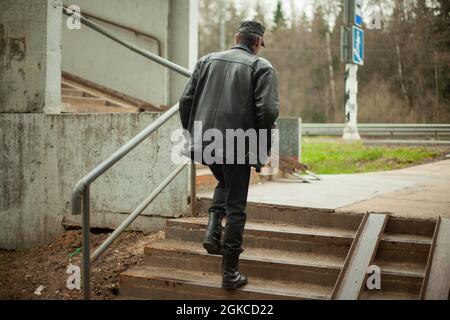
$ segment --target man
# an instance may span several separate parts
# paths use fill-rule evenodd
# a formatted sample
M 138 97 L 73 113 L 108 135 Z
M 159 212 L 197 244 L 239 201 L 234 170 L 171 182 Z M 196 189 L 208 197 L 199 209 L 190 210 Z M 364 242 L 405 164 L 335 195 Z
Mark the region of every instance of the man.
M 230 50 L 223 52 L 210 54 L 200 59 L 180 100 L 180 114 L 183 128 L 188 131 L 191 137 L 186 149 L 186 154 L 196 160 L 203 155 L 204 150 L 215 143 L 223 147 L 215 149 L 215 159 L 226 160 L 207 164 L 218 181 L 214 194 L 212 206 L 209 210 L 209 220 L 203 244 L 209 254 L 223 255 L 223 276 L 222 287 L 230 291 L 247 284 L 247 277 L 239 272 L 238 267 L 239 256 L 243 251 L 242 247 L 243 233 L 246 220 L 245 212 L 251 169 L 250 163 L 236 163 L 236 157 L 225 157 L 226 148 L 223 143 L 204 141 L 203 134 L 210 129 L 218 130 L 225 138 L 227 130 L 272 129 L 279 113 L 279 104 L 276 74 L 271 64 L 266 60 L 257 56 L 261 47 L 265 47 L 264 38 L 265 29 L 260 23 L 253 21 L 244 21 L 235 37 L 235 46 Z M 227 220 L 221 245 L 222 218 L 226 216 Z M 201 135 L 194 130 L 197 124 L 201 124 Z M 226 141 L 225 146 L 229 145 L 230 141 Z M 205 164 L 204 158 L 200 161 Z

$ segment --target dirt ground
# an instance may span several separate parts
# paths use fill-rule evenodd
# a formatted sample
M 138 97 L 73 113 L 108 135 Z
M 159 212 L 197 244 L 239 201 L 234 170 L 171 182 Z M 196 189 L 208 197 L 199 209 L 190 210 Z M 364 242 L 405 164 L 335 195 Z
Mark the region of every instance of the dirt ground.
M 82 299 L 82 292 L 76 289 L 71 291 L 67 287 L 66 282 L 69 276 L 66 272 L 69 265 L 81 266 L 81 248 L 82 234 L 80 230 L 75 231 L 68 231 L 49 245 L 24 251 L 8 251 L 0 250 L 0 299 L 5 300 L 19 299 L 34 300 L 50 300 Z M 142 263 L 144 246 L 164 238 L 164 232 L 146 234 L 135 232 L 125 232 L 98 261 L 93 264 L 91 271 L 91 285 L 92 299 L 103 300 L 115 299 L 118 293 L 118 278 L 121 272 L 135 265 Z M 109 234 L 91 234 L 91 246 L 95 247 L 105 240 Z M 40 296 L 34 293 L 41 286 L 45 287 Z

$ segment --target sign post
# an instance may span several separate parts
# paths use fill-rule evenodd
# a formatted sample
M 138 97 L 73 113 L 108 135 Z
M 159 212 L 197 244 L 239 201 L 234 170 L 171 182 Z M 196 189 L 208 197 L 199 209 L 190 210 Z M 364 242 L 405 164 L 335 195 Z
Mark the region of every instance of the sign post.
M 361 140 L 357 126 L 357 113 L 358 107 L 357 103 L 358 85 L 357 75 L 358 67 L 364 65 L 364 31 L 360 28 L 363 22 L 362 11 L 362 0 L 344 0 L 344 25 L 341 32 L 341 61 L 346 64 L 345 81 L 345 126 L 343 134 L 343 139 L 348 140 Z
M 349 63 L 346 64 L 345 81 L 345 125 L 343 135 L 343 140 L 360 140 L 360 137 L 357 126 L 357 107 L 358 81 L 357 79 L 358 65 Z

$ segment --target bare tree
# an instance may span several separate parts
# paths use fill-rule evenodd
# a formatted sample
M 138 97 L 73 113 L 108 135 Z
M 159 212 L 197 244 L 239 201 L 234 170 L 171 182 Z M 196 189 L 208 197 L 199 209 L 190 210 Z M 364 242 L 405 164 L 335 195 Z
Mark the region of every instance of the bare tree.
M 371 0 L 369 3 L 379 5 L 383 12 L 382 30 L 365 30 L 365 65 L 358 70 L 359 88 L 360 122 L 441 122 L 450 121 L 450 25 L 449 18 L 450 0 Z M 305 122 L 326 122 L 343 121 L 343 112 L 340 101 L 344 100 L 343 86 L 344 65 L 339 62 L 340 41 L 340 27 L 342 23 L 341 0 L 315 0 L 314 14 L 312 18 L 304 12 L 298 12 L 293 0 L 287 2 L 291 7 L 290 25 L 272 29 L 275 24 L 286 19 L 285 15 L 274 17 L 273 12 L 284 12 L 282 5 L 277 11 L 277 2 L 258 0 L 242 7 L 248 9 L 252 3 L 256 12 L 255 18 L 269 27 L 266 32 L 267 47 L 261 54 L 272 62 L 278 73 L 282 116 L 302 117 Z M 234 0 L 225 0 L 225 6 L 214 0 L 200 0 L 200 55 L 223 49 L 220 39 L 220 21 L 225 21 L 225 47 L 230 47 L 240 21 L 249 14 L 236 6 Z M 272 21 L 267 20 L 272 13 Z M 220 12 L 224 8 L 226 15 Z

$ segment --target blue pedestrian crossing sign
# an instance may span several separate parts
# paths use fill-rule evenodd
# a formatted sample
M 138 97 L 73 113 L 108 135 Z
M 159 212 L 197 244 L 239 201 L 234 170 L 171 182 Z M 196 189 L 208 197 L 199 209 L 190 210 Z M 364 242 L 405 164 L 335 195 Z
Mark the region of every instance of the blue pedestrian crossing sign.
M 353 25 L 352 32 L 353 36 L 351 37 L 353 38 L 352 43 L 352 55 L 353 59 L 352 59 L 354 64 L 363 65 L 364 63 L 364 32 L 361 28 L 354 26 Z

